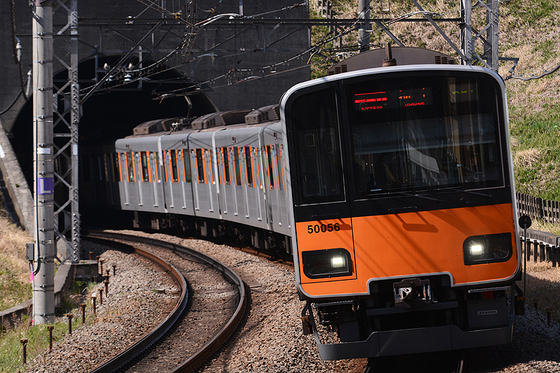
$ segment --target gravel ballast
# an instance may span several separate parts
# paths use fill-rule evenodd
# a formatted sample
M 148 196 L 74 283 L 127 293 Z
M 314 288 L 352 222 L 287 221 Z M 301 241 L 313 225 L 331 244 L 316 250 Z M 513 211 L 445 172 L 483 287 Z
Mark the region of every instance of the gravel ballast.
M 298 298 L 294 284 L 294 273 L 291 263 L 272 262 L 265 258 L 233 248 L 200 240 L 186 239 L 160 234 L 152 234 L 151 237 L 187 246 L 211 256 L 238 272 L 251 289 L 252 304 L 249 316 L 238 336 L 223 352 L 205 367 L 205 372 L 362 372 L 367 363 L 367 359 L 348 360 L 331 362 L 320 360 L 313 336 L 302 336 L 300 314 L 304 304 Z M 470 350 L 472 372 L 514 373 L 523 372 L 560 372 L 560 361 L 559 324 L 554 322 L 548 327 L 546 317 L 526 304 L 526 316 L 515 316 L 514 342 L 510 345 Z M 56 356 L 56 360 L 51 356 L 45 356 L 44 361 L 49 367 L 41 365 L 42 358 L 37 358 L 27 371 L 40 372 L 54 371 L 83 372 L 86 366 L 77 367 L 72 361 L 72 355 L 87 353 L 93 355 L 88 361 L 99 361 L 103 354 L 97 350 L 117 350 L 124 347 L 122 335 L 131 335 L 124 329 L 132 325 L 109 320 L 123 318 L 123 313 L 104 313 L 104 323 L 96 323 L 76 330 L 73 335 L 58 343 L 52 354 Z M 149 325 L 156 325 L 154 314 L 145 308 L 132 307 L 131 303 L 121 298 L 122 305 L 113 305 L 112 309 L 122 309 L 135 314 L 134 322 L 147 326 L 141 330 L 146 333 Z M 122 277 L 116 276 L 113 281 L 133 282 L 143 280 L 146 275 L 131 275 Z M 539 272 L 550 272 L 556 284 L 560 283 L 560 268 L 543 269 L 541 264 Z M 122 285 L 130 292 L 137 285 Z M 164 319 L 161 307 L 157 307 L 156 313 Z M 147 235 L 140 232 L 121 232 L 138 235 Z M 414 366 L 402 371 L 412 372 L 416 371 Z M 76 338 L 82 328 L 84 337 Z M 172 286 L 159 283 L 158 287 Z M 93 343 L 100 339 L 103 343 Z M 113 338 L 118 333 L 121 337 Z M 533 269 L 529 266 L 529 274 Z

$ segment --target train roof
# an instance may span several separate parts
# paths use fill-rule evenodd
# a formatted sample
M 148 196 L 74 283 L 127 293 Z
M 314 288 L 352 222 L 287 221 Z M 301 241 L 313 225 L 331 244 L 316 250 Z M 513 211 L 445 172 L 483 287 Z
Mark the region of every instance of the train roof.
M 225 126 L 250 126 L 278 121 L 280 117 L 279 112 L 279 105 L 275 104 L 252 110 L 240 110 L 224 111 L 211 113 L 195 118 L 170 118 L 153 120 L 141 123 L 133 129 L 133 135 L 127 137 L 133 137 L 155 135 L 160 135 L 164 133 L 171 133 L 189 130 L 201 131 L 218 129 Z
M 332 66 L 328 71 L 328 75 L 333 75 L 341 73 L 379 67 L 425 64 L 438 65 L 456 65 L 457 62 L 455 58 L 446 54 L 436 51 L 428 49 L 412 47 L 392 47 L 388 43 L 385 48 L 370 50 L 350 57 Z
M 457 65 L 416 64 L 418 65 L 410 65 L 372 68 L 364 69 L 327 76 L 299 83 L 295 85 L 285 92 L 281 99 L 280 108 L 282 113 L 288 99 L 292 94 L 303 89 L 330 82 L 347 79 L 358 78 L 363 76 L 383 74 L 388 74 L 398 72 L 423 72 L 438 71 L 461 72 L 477 72 L 491 76 L 502 86 L 502 90 L 505 91 L 505 86 L 502 78 L 495 72 L 489 69 L 479 66 Z

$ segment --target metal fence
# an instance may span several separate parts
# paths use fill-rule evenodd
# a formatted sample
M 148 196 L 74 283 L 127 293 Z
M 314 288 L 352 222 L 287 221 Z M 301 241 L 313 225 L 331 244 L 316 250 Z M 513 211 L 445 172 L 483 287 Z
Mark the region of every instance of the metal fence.
M 534 219 L 538 219 L 552 223 L 560 223 L 560 201 L 547 200 L 522 193 L 516 193 L 518 210 L 520 216 L 527 215 Z
M 553 267 L 560 267 L 560 236 L 545 232 L 536 231 L 528 229 L 527 232 L 527 244 L 524 239 L 522 230 L 520 239 L 522 242 L 522 246 L 527 255 L 527 261 L 531 260 L 535 262 L 551 262 Z M 533 219 L 537 219 L 551 223 L 560 223 L 560 201 L 547 200 L 522 193 L 516 193 L 518 210 L 519 216 L 527 215 Z
M 560 267 L 560 248 L 557 242 L 553 244 L 541 241 L 537 239 L 528 239 L 526 240 L 522 237 L 520 237 L 523 250 L 527 257 L 527 261 L 542 262 L 551 262 L 553 267 Z M 559 236 L 555 241 L 558 241 Z

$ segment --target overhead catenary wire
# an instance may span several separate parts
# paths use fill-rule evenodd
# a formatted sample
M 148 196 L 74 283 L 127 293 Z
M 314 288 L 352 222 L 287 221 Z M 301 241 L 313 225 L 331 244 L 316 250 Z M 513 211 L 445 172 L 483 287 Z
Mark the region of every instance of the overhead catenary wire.
M 10 0 L 10 10 L 11 28 L 12 44 L 14 61 L 18 65 L 21 90 L 17 97 L 11 105 L 6 109 L 0 113 L 1 115 L 10 110 L 17 101 L 22 94 L 26 102 L 29 98 L 26 93 L 24 88 L 25 84 L 23 74 L 23 70 L 21 52 L 22 47 L 18 38 L 16 35 L 15 10 L 15 0 Z
M 164 71 L 171 70 L 192 62 L 201 57 L 199 56 L 186 60 L 181 61 L 179 65 L 169 65 L 162 69 L 161 66 L 179 51 L 185 49 L 183 42 L 179 46 L 163 58 L 146 67 L 138 68 L 131 67 L 124 72 L 129 78 L 127 81 L 120 84 L 114 84 L 110 87 L 116 87 L 120 85 L 147 78 L 153 75 Z M 359 15 L 365 11 L 364 9 L 357 17 L 353 23 L 347 26 L 346 29 L 327 39 L 324 39 L 310 48 L 286 60 L 257 68 L 247 69 L 245 70 L 260 71 L 281 67 L 307 53 L 312 53 L 314 56 L 322 51 L 320 47 L 353 31 L 357 24 L 361 21 Z M 206 19 L 195 24 L 193 28 L 199 27 L 196 31 L 191 33 L 193 40 L 201 29 L 224 17 L 252 20 L 270 14 L 294 9 L 305 5 L 305 3 L 295 3 L 295 4 L 277 9 L 253 15 L 248 16 L 235 13 L 225 13 L 212 15 Z M 220 79 L 228 77 L 235 69 L 234 69 L 196 85 L 195 88 L 210 84 Z M 237 52 L 231 55 L 223 56 L 214 55 L 213 58 L 226 58 L 237 54 Z M 243 51 L 243 54 L 262 51 L 258 48 L 257 50 Z M 137 0 L 143 3 L 149 2 L 151 4 L 155 4 L 150 0 Z M 211 8 L 209 12 L 215 9 Z M 166 14 L 175 14 L 167 12 Z M 130 79 L 133 74 L 135 76 Z M 346 46 L 345 50 L 349 49 Z
M 114 79 L 116 75 L 122 75 L 122 79 L 118 78 L 113 80 L 120 80 L 117 84 L 113 83 L 110 88 L 115 88 L 121 85 L 148 78 L 153 75 L 177 68 L 189 63 L 198 58 L 184 59 L 178 64 L 166 66 L 165 65 L 172 57 L 180 52 L 188 52 L 190 51 L 195 38 L 200 30 L 212 23 L 221 18 L 228 17 L 242 18 L 250 20 L 270 14 L 294 9 L 305 5 L 305 3 L 294 3 L 293 5 L 287 6 L 274 10 L 248 16 L 244 16 L 234 13 L 220 14 L 210 17 L 205 20 L 195 24 L 194 19 L 195 14 L 194 10 L 189 13 L 191 21 L 188 21 L 178 16 L 176 18 L 182 22 L 186 22 L 186 29 L 181 42 L 170 52 L 163 57 L 147 66 L 143 67 L 136 67 L 130 64 L 128 68 L 124 68 L 126 61 L 122 60 L 108 72 L 102 81 L 97 83 L 93 86 L 84 88 L 80 91 L 88 97 L 105 82 L 109 80 L 109 76 Z M 150 0 L 137 0 L 140 2 L 157 10 L 161 7 Z M 165 10 L 164 14 L 175 16 L 177 14 Z M 196 8 L 196 1 L 191 1 L 192 9 Z M 125 73 L 129 79 L 124 80 Z
M 130 63 L 128 68 L 112 71 L 118 73 L 110 87 L 104 87 L 109 89 L 133 82 L 148 78 L 156 74 L 177 68 L 193 62 L 208 54 L 211 50 L 204 51 L 204 54 L 185 59 L 187 53 L 191 53 L 190 46 L 202 28 L 206 27 L 225 17 L 251 20 L 271 14 L 289 10 L 305 5 L 305 3 L 298 3 L 273 10 L 248 16 L 235 13 L 224 13 L 216 14 L 216 10 L 223 1 L 219 0 L 215 7 L 203 11 L 209 13 L 209 17 L 197 23 L 193 21 L 187 26 L 181 43 L 165 56 L 147 66 L 134 66 Z M 278 73 L 277 69 L 284 67 L 292 61 L 309 53 L 307 64 L 311 63 L 310 58 L 318 55 L 329 61 L 336 59 L 336 54 L 342 49 L 323 48 L 324 45 L 353 31 L 356 26 L 360 21 L 358 14 L 354 22 L 341 31 L 330 37 L 326 37 L 311 47 L 285 60 L 259 67 L 240 69 L 234 68 L 205 81 L 181 90 L 185 92 L 215 84 L 220 80 L 230 78 L 238 72 L 248 76 L 240 80 L 244 81 L 258 77 L 267 77 Z M 434 16 L 439 16 L 453 12 L 441 13 L 423 10 L 418 12 L 411 12 L 382 22 L 385 26 L 414 16 L 418 14 Z M 182 52 L 184 58 L 178 63 L 165 65 L 175 55 Z M 226 55 L 218 55 L 212 52 L 212 58 L 226 58 L 237 55 L 239 51 Z M 180 17 L 186 14 L 167 11 L 161 14 L 178 16 L 180 21 L 187 21 Z M 243 50 L 242 55 L 263 51 L 259 48 L 251 50 Z M 158 5 L 152 0 L 137 0 L 145 4 Z M 350 51 L 354 49 L 349 46 L 345 46 L 344 51 Z M 191 1 L 189 5 L 196 7 L 196 1 Z M 123 78 L 125 73 L 128 77 L 125 82 Z M 474 3 L 474 7 L 483 5 Z M 171 92 L 162 92 L 162 96 Z M 330 54 L 325 57 L 320 53 Z M 191 15 L 194 15 L 194 11 L 190 11 Z M 182 9 L 187 9 L 185 4 Z M 177 90 L 170 93 L 178 93 Z M 267 73 L 268 69 L 272 73 Z
M 559 70 L 560 68 L 560 62 L 553 67 L 553 68 L 549 70 L 545 70 L 541 73 L 536 75 L 527 76 L 521 75 L 511 74 L 505 77 L 504 76 L 504 80 L 515 79 L 525 81 L 527 81 L 539 79 L 551 74 Z
M 329 37 L 325 36 L 322 40 L 309 48 L 283 61 L 256 68 L 246 69 L 248 71 L 258 71 L 271 70 L 287 64 L 310 53 L 312 55 L 320 51 L 320 47 L 331 42 L 336 39 L 348 34 L 353 31 L 355 31 L 355 26 L 361 21 L 358 16 L 353 24 L 348 26 L 340 32 Z M 228 78 L 235 70 L 230 70 L 215 77 L 189 87 L 160 93 L 162 97 L 164 95 L 167 97 L 183 94 L 196 90 L 200 90 L 213 84 L 219 80 Z M 284 72 L 284 71 L 276 72 L 259 76 L 260 79 Z M 305 66 L 289 69 L 286 71 L 293 71 L 307 66 L 310 62 L 311 57 L 309 57 Z M 245 82 L 250 80 L 243 80 L 234 84 Z M 253 78 L 253 80 L 258 78 Z

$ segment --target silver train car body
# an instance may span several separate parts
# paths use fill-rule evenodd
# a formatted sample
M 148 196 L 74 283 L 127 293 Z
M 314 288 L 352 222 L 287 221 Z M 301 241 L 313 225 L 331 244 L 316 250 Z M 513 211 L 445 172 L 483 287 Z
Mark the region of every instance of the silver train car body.
M 227 233 L 229 223 L 250 227 L 251 244 L 259 248 L 266 248 L 272 244 L 269 233 L 276 237 L 283 236 L 277 244 L 289 252 L 288 237 L 292 234 L 288 217 L 287 196 L 284 174 L 282 125 L 278 120 L 266 121 L 252 119 L 261 112 L 275 114 L 278 107 L 269 107 L 262 111 L 247 114 L 247 120 L 240 114 L 227 119 L 228 113 L 213 113 L 194 121 L 187 129 L 132 136 L 117 140 L 115 146 L 118 168 L 117 182 L 121 210 L 135 212 L 135 223 L 137 227 L 149 225 L 152 229 L 163 229 L 170 226 L 169 216 L 173 216 L 179 225 L 189 224 L 180 217 L 194 218 L 200 235 L 207 237 L 219 236 Z M 229 123 L 226 121 L 239 121 L 241 117 L 242 123 Z

